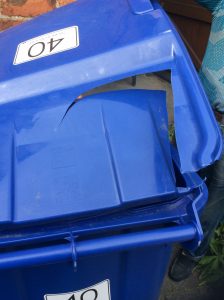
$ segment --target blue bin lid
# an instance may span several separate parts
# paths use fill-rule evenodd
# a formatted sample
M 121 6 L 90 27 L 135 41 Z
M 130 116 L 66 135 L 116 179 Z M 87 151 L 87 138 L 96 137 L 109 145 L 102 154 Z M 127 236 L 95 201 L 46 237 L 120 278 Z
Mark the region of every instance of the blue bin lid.
M 184 46 L 177 32 L 165 13 L 156 0 L 106 0 L 102 1 L 94 0 L 80 0 L 72 4 L 53 11 L 0 34 L 0 114 L 3 106 L 13 104 L 11 113 L 15 113 L 19 101 L 24 110 L 29 105 L 41 110 L 47 107 L 62 104 L 70 105 L 73 99 L 89 90 L 107 83 L 134 75 L 165 70 L 171 70 L 173 92 L 174 98 L 174 110 L 176 137 L 182 173 L 196 171 L 212 163 L 220 157 L 222 149 L 221 134 L 204 91 Z
M 77 215 L 114 208 L 121 208 L 127 205 L 134 205 L 142 203 L 151 203 L 164 197 L 173 196 L 177 194 L 176 181 L 170 151 L 167 125 L 166 96 L 164 91 L 128 90 L 103 93 L 86 97 L 70 108 L 62 120 L 55 125 L 55 109 L 45 110 L 36 114 L 32 115 L 30 111 L 22 119 L 23 125 L 20 118 L 14 118 L 14 126 L 5 127 L 5 140 L 3 141 L 3 127 L 2 125 L 1 144 L 5 145 L 0 150 L 0 157 L 7 153 L 12 172 L 0 182 L 0 189 L 1 197 L 11 190 L 10 197 L 4 198 L 5 207 L 1 212 L 1 221 L 7 221 L 15 222 L 34 221 L 59 217 L 69 215 Z M 15 139 L 6 139 L 7 135 L 13 135 Z M 7 170 L 7 160 L 4 164 Z
M 147 142 L 154 151 L 149 150 L 147 146 L 141 148 L 143 158 L 148 155 L 147 161 L 150 170 L 143 164 L 138 166 L 134 159 L 128 169 L 145 171 L 147 175 L 144 180 L 134 172 L 128 172 L 123 160 L 118 160 L 117 148 L 119 143 L 119 151 L 124 147 L 128 156 L 135 151 L 128 150 L 127 145 L 117 142 L 118 137 L 113 132 L 105 103 L 105 119 L 101 116 L 97 122 L 93 112 L 98 108 L 100 117 L 99 99 L 91 99 L 97 103 L 91 112 L 86 112 L 85 123 L 83 119 L 75 126 L 81 130 L 72 131 L 67 123 L 74 112 L 72 108 L 62 122 L 65 112 L 74 99 L 93 88 L 134 75 L 171 69 L 174 104 L 175 129 L 181 174 L 196 171 L 212 163 L 219 158 L 222 150 L 221 134 L 204 91 L 184 46 L 171 22 L 156 0 L 103 0 L 79 0 L 73 4 L 44 15 L 0 34 L 0 139 L 1 143 L 0 156 L 0 197 L 1 201 L 0 220 L 19 222 L 49 218 L 65 215 L 119 207 L 140 200 L 153 199 L 167 195 L 174 195 L 176 188 L 169 151 L 167 138 L 161 137 L 162 127 L 155 115 L 160 112 L 150 103 L 150 111 L 155 108 L 156 114 L 148 114 L 153 134 Z M 81 124 L 87 124 L 92 118 L 98 126 L 98 131 L 89 125 L 89 129 L 95 132 L 91 138 L 101 145 L 100 157 L 92 155 L 97 150 L 92 149 L 88 154 L 82 153 L 83 158 L 79 161 L 81 148 L 74 147 L 73 139 L 81 139 L 84 144 L 84 136 L 91 133 L 80 129 Z M 94 186 L 92 180 L 97 180 L 90 175 L 84 178 L 83 173 L 88 164 L 89 174 L 94 174 L 93 156 L 100 165 L 105 179 L 99 191 L 100 180 Z M 75 107 L 84 106 L 79 115 L 85 112 L 93 104 L 87 98 Z M 110 130 L 110 137 L 108 141 L 103 138 L 102 119 Z M 156 169 L 155 164 L 156 154 L 164 158 Z M 77 156 L 73 166 L 70 157 L 75 152 Z M 167 181 L 158 183 L 158 174 Z M 139 120 L 139 126 L 146 127 L 146 122 Z M 112 100 L 118 106 L 125 102 Z M 156 181 L 148 187 L 149 178 Z M 136 135 L 136 144 L 132 144 L 133 150 L 139 142 Z M 75 190 L 77 194 L 75 201 L 73 194 Z M 135 108 L 137 113 L 144 110 Z M 142 135 L 147 133 L 142 129 Z M 132 143 L 130 138 L 126 143 Z M 75 169 L 80 170 L 77 175 Z M 162 140 L 167 146 L 162 145 Z

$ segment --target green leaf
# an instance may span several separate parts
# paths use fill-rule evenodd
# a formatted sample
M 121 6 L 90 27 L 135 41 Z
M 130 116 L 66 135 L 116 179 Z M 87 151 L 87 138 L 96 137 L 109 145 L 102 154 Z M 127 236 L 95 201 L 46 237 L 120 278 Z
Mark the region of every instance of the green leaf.
M 200 260 L 199 265 L 205 265 L 209 264 L 214 260 L 216 259 L 216 256 L 206 256 Z
M 224 276 L 224 221 L 216 230 L 213 238 L 210 243 L 210 255 L 203 257 L 199 263 L 197 268 L 199 272 L 199 275 L 200 285 L 203 285 L 209 282 L 217 282 L 221 280 L 223 280 Z

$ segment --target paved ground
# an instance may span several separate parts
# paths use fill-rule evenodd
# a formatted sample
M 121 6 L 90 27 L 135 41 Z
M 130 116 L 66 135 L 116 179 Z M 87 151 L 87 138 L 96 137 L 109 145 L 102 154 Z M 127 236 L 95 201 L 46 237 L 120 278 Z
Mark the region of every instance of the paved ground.
M 102 86 L 91 91 L 86 94 L 88 94 L 106 91 L 111 90 L 132 89 L 141 89 L 158 90 L 162 90 L 166 91 L 167 100 L 167 104 L 169 119 L 169 123 L 173 123 L 173 101 L 172 90 L 170 84 L 166 81 L 157 76 L 151 74 L 149 75 L 144 75 L 138 76 L 136 82 L 136 86 L 132 86 L 131 83 L 131 78 L 129 78 L 113 83 Z
M 176 283 L 169 279 L 168 276 L 165 278 L 164 285 L 162 291 L 160 300 L 224 300 L 224 280 L 218 284 L 214 285 L 214 284 L 201 285 L 197 271 L 195 271 L 190 278 L 186 280 L 179 283 Z M 174 250 L 173 257 L 176 253 L 176 250 Z
M 200 285 L 197 274 L 196 273 L 193 275 L 187 280 L 180 283 L 175 283 L 170 280 L 166 278 L 164 287 L 161 298 L 160 300 L 223 300 L 224 298 L 224 288 L 217 287 L 215 286 L 211 286 L 207 285 L 201 286 Z

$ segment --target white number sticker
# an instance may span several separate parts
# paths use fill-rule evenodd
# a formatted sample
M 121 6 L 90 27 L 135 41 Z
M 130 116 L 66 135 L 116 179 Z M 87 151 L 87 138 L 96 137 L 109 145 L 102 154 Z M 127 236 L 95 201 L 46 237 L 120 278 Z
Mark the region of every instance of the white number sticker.
M 79 291 L 62 294 L 52 295 L 45 295 L 44 299 L 47 300 L 111 300 L 110 291 L 110 284 L 109 280 L 105 280 L 105 281 L 85 289 Z
M 79 46 L 79 33 L 78 26 L 74 26 L 66 28 L 57 31 L 51 32 L 41 36 L 23 42 L 18 45 L 16 53 L 13 64 L 16 65 L 20 64 L 43 57 L 51 55 L 68 50 L 75 48 Z

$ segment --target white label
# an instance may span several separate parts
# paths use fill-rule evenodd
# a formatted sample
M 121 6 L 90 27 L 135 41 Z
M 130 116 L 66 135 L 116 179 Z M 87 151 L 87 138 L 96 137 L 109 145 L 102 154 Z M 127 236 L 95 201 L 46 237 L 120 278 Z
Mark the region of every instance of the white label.
M 110 284 L 109 280 L 105 280 L 105 281 L 85 289 L 79 291 L 61 294 L 49 295 L 45 295 L 44 299 L 47 300 L 111 300 L 110 291 Z
M 14 60 L 14 65 L 22 64 L 23 63 L 61 52 L 75 48 L 79 46 L 79 35 L 78 26 L 73 26 L 71 27 L 65 28 L 57 31 L 51 32 L 41 36 L 23 42 L 18 45 L 16 54 Z

